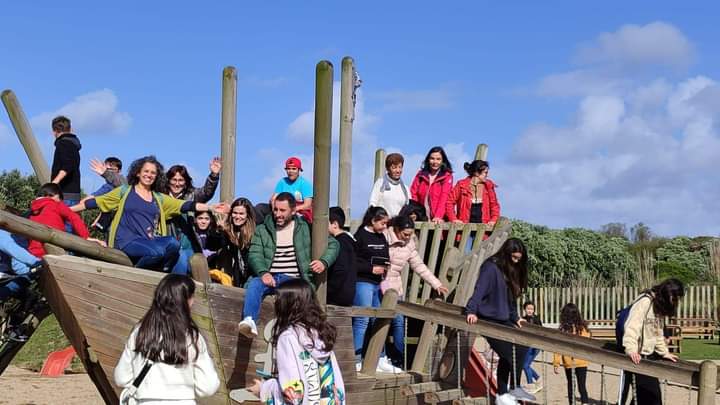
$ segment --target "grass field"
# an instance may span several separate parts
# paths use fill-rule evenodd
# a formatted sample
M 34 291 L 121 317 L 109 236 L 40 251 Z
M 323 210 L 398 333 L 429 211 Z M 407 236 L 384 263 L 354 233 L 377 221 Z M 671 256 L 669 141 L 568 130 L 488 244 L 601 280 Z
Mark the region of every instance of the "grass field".
M 22 368 L 39 371 L 42 367 L 44 361 L 48 354 L 54 351 L 61 350 L 71 345 L 64 335 L 54 315 L 51 315 L 43 320 L 39 327 L 13 360 L 12 364 Z M 76 355 L 71 365 L 71 370 L 79 372 L 85 370 Z
M 682 343 L 682 351 L 680 354 L 680 358 L 684 360 L 702 360 L 707 359 L 716 360 L 720 360 L 720 346 L 717 339 L 710 340 L 692 339 L 684 339 Z

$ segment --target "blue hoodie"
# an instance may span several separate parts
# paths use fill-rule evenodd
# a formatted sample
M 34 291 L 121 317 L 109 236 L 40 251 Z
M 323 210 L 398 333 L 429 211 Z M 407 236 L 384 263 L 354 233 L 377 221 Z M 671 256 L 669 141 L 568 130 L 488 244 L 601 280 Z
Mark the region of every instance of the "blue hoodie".
M 479 276 L 473 293 L 465 308 L 466 314 L 474 314 L 481 318 L 503 323 L 511 322 L 516 323 L 519 317 L 517 311 L 515 303 L 510 292 L 503 274 L 495 262 L 493 257 L 483 263 L 481 267 Z

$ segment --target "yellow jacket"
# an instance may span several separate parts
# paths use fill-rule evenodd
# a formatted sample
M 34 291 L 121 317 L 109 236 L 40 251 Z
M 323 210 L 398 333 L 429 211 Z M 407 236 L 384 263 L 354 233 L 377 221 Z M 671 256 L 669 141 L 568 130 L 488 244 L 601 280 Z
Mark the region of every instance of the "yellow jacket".
M 561 355 L 556 353 L 553 357 L 553 366 L 556 367 L 560 366 L 561 362 L 564 367 L 568 369 L 571 368 L 575 368 L 588 367 L 588 361 L 581 359 L 574 358 L 570 356 Z M 590 337 L 590 333 L 587 329 L 583 329 L 579 335 L 585 337 Z

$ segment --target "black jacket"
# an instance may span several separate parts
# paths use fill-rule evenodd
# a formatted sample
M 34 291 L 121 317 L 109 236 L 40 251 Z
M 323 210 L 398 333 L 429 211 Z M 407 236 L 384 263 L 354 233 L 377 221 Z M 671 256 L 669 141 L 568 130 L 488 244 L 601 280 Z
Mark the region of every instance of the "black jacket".
M 62 169 L 67 173 L 59 185 L 64 195 L 64 200 L 79 200 L 81 187 L 80 168 L 80 153 L 81 145 L 77 136 L 71 133 L 65 133 L 56 138 L 54 143 L 55 147 L 51 173 L 51 180 L 55 178 Z
M 355 247 L 356 241 L 350 233 L 344 232 L 334 237 L 340 246 L 338 255 L 335 262 L 330 268 L 328 274 L 327 302 L 332 305 L 347 306 L 352 306 L 355 294 L 355 284 L 357 279 L 357 275 L 355 267 L 356 261 Z
M 389 247 L 388 242 L 384 234 L 380 233 L 369 232 L 364 227 L 360 227 L 355 234 L 356 243 L 356 261 L 357 281 L 368 282 L 374 284 L 379 284 L 382 280 L 382 275 L 377 275 L 372 273 L 373 262 L 379 265 L 383 261 L 389 262 Z

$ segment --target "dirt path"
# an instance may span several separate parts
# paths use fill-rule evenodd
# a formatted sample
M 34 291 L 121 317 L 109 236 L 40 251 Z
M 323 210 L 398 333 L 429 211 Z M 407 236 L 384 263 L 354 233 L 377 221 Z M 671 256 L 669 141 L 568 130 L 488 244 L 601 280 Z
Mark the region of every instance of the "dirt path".
M 86 405 L 100 405 L 104 403 L 87 374 L 67 374 L 56 378 L 42 377 L 38 373 L 15 367 L 10 365 L 0 378 L 0 404 L 5 405 Z

